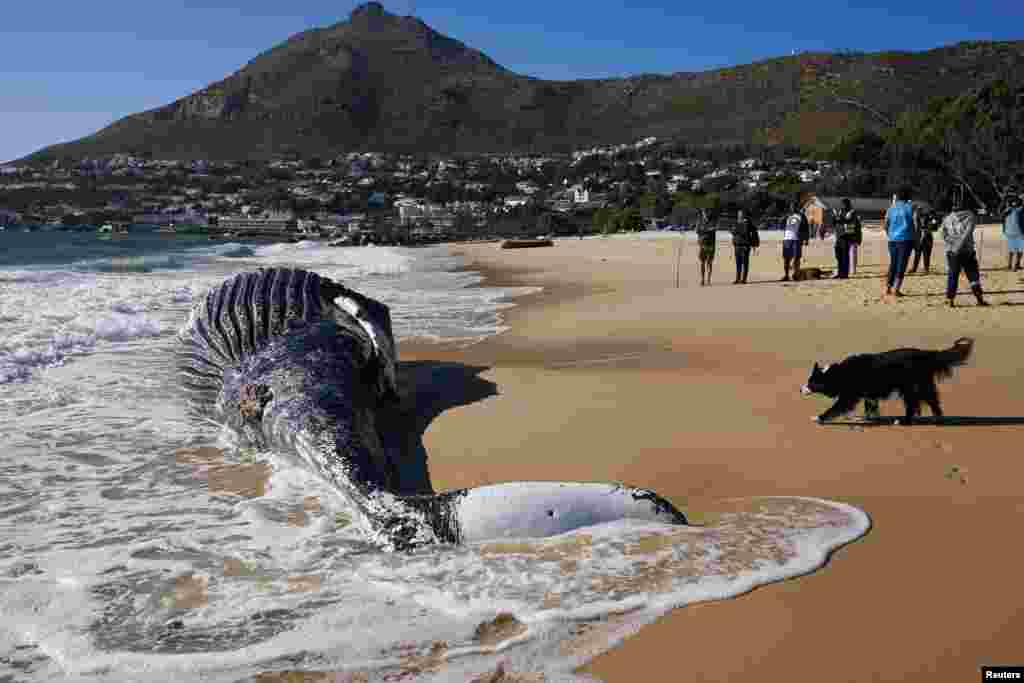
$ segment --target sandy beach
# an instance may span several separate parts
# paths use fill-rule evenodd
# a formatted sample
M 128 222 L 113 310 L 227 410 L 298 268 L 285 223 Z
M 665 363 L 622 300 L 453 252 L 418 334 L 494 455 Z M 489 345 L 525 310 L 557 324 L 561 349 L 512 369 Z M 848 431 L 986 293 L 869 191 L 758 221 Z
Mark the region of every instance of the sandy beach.
M 777 495 L 818 497 L 856 505 L 871 516 L 874 528 L 863 538 L 837 552 L 826 566 L 810 575 L 762 587 L 738 598 L 679 608 L 586 666 L 585 672 L 609 682 L 648 680 L 867 680 L 973 681 L 984 664 L 1020 664 L 1024 617 L 1018 590 L 1024 551 L 1015 540 L 1024 521 L 1024 468 L 1018 455 L 1024 431 L 1024 393 L 1019 385 L 1024 284 L 1021 274 L 985 269 L 982 280 L 993 306 L 976 309 L 962 279 L 958 309 L 943 306 L 944 262 L 940 244 L 933 253 L 933 275 L 908 277 L 904 300 L 882 298 L 885 245 L 879 234 L 869 233 L 857 277 L 847 281 L 776 282 L 781 274 L 780 244 L 765 238 L 752 260 L 750 285 L 733 286 L 732 246 L 720 240 L 713 286 L 699 287 L 695 243 L 678 237 L 560 240 L 551 248 L 501 250 L 493 243 L 455 247 L 489 284 L 542 286 L 504 313 L 508 331 L 470 346 L 403 343 L 401 360 L 462 363 L 463 400 L 438 402 L 423 434 L 433 485 L 439 490 L 505 480 L 536 479 L 616 480 L 655 489 L 697 519 L 734 497 Z M 823 397 L 802 397 L 798 391 L 813 363 L 902 346 L 945 347 L 962 335 L 976 338 L 975 357 L 941 388 L 947 420 L 906 427 L 845 424 L 818 426 L 809 419 L 829 405 Z M 982 269 L 1005 268 L 1005 245 L 995 228 L 985 228 Z M 833 268 L 832 241 L 812 241 L 803 265 Z M 902 415 L 901 401 L 882 402 L 882 415 Z M 677 257 L 681 263 L 679 288 L 674 285 Z

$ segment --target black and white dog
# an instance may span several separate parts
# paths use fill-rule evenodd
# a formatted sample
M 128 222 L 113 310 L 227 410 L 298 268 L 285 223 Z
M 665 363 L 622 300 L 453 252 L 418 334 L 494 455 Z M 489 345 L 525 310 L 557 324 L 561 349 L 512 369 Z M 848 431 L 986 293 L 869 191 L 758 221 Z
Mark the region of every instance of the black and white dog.
M 904 402 L 906 410 L 905 420 L 909 424 L 920 412 L 920 403 L 927 403 L 934 416 L 941 417 L 942 413 L 936 383 L 937 379 L 950 377 L 954 367 L 964 364 L 972 354 L 973 340 L 969 338 L 960 338 L 948 349 L 936 351 L 911 348 L 897 349 L 880 353 L 853 355 L 838 363 L 821 367 L 816 362 L 806 384 L 800 389 L 804 395 L 821 394 L 837 400 L 832 407 L 813 419 L 820 423 L 836 418 L 853 410 L 862 399 L 868 404 L 898 394 Z

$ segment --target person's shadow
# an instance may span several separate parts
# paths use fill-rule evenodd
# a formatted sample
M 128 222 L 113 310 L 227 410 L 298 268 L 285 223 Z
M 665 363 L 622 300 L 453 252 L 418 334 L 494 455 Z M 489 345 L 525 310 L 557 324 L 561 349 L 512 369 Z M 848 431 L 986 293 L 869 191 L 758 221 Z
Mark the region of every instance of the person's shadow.
M 423 435 L 433 420 L 448 409 L 469 404 L 498 395 L 497 385 L 478 376 L 489 367 L 466 365 L 454 362 L 424 360 L 398 363 L 396 371 L 401 402 L 382 407 L 378 414 L 378 429 L 384 449 L 395 468 L 391 491 L 398 495 L 434 493 L 429 473 L 428 456 L 423 443 Z

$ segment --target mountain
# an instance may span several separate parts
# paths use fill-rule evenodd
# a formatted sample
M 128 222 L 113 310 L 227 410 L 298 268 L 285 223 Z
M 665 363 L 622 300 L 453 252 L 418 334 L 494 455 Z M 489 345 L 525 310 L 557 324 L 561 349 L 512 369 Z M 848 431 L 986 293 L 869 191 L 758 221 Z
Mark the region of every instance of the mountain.
M 551 82 L 513 73 L 480 52 L 432 29 L 416 17 L 391 15 L 376 1 L 358 6 L 345 22 L 300 33 L 262 54 L 226 78 L 163 107 L 126 117 L 90 136 L 35 152 L 28 160 L 92 157 L 120 152 L 149 153 L 157 158 L 262 159 L 288 152 L 325 155 L 352 150 L 439 152 L 563 151 L 593 144 L 631 141 L 645 136 L 672 137 L 695 143 L 722 143 L 788 141 L 807 145 L 824 144 L 854 122 L 873 123 L 923 105 L 931 96 L 955 93 L 1024 66 L 1024 41 L 963 43 L 924 52 L 808 53 L 704 72 Z

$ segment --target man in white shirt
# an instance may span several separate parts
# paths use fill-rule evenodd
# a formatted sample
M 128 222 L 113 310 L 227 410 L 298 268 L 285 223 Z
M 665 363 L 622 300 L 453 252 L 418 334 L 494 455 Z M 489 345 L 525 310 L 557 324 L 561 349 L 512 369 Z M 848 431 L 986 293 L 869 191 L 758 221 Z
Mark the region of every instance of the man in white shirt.
M 806 239 L 805 230 L 806 218 L 800 210 L 797 202 L 791 204 L 791 213 L 786 219 L 783 235 L 783 257 L 784 273 L 783 282 L 790 280 L 790 269 L 791 263 L 794 276 L 799 271 L 803 244 Z

